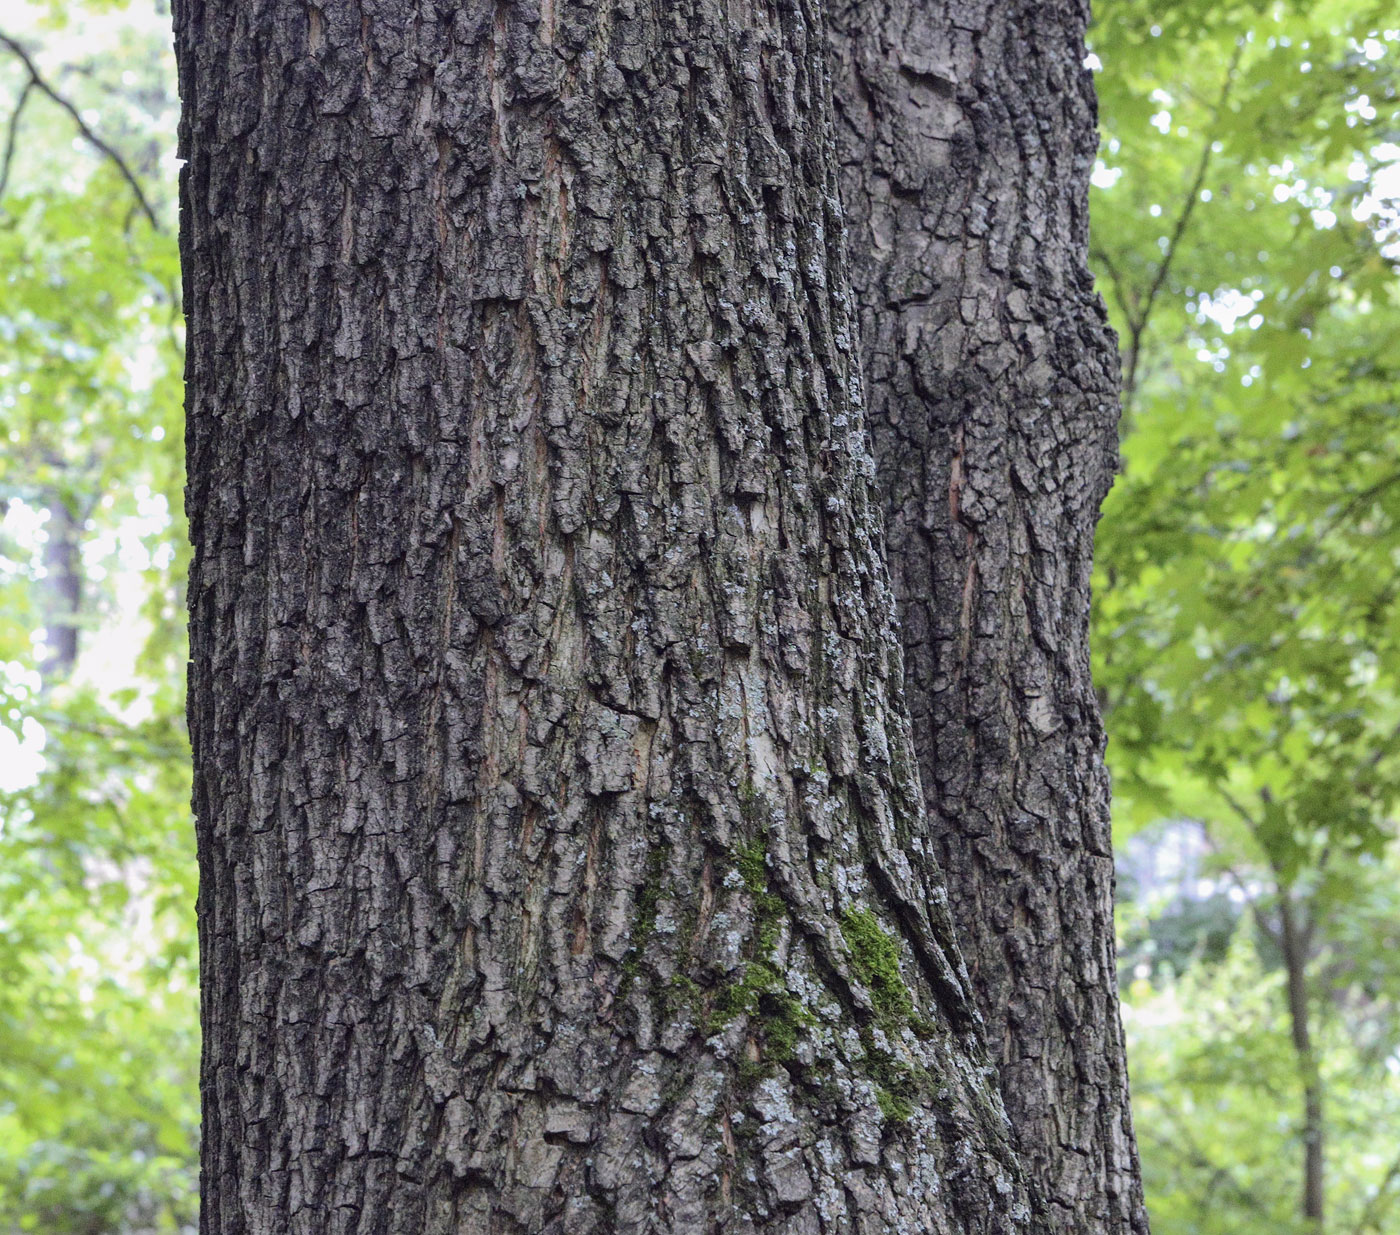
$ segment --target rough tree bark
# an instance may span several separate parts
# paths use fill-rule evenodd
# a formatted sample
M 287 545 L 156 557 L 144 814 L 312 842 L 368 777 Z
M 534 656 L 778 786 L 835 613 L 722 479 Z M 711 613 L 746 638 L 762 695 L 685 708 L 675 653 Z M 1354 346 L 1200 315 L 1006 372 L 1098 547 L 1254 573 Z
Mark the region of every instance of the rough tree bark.
M 861 405 L 820 14 L 810 3 L 336 0 L 176 0 L 183 115 L 182 237 L 189 322 L 189 510 L 196 555 L 190 593 L 205 1047 L 202 1230 L 209 1235 L 364 1232 L 1007 1232 L 1033 1229 L 926 837 Z
M 1054 1232 L 1145 1232 L 1115 981 L 1111 856 L 1101 728 L 1089 674 L 1087 624 L 1093 528 L 1115 469 L 1118 369 L 1115 346 L 1086 268 L 1088 179 L 1097 140 L 1092 82 L 1083 64 L 1087 4 L 1079 0 L 834 0 L 831 26 L 844 198 L 863 341 L 871 433 L 887 510 L 887 545 L 905 647 L 907 692 L 935 844 L 1036 1209 Z

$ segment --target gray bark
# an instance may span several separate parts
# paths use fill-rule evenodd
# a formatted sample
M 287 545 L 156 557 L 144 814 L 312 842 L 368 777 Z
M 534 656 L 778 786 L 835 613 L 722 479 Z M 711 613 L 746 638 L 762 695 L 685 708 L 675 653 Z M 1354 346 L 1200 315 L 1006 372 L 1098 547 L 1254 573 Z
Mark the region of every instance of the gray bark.
M 923 818 L 862 411 L 820 15 L 810 4 L 429 3 L 425 0 L 178 0 L 174 11 L 184 110 L 182 216 L 188 340 L 192 683 L 205 1043 L 202 1230 L 208 1235 L 364 1232 L 1006 1232 L 1032 1229 Z
M 1117 351 L 1087 270 L 1087 188 L 1096 142 L 1093 84 L 1083 65 L 1087 5 L 1079 0 L 882 0 L 858 3 L 833 4 L 832 39 L 844 198 L 863 341 L 871 432 L 887 514 L 887 545 L 906 654 L 906 686 L 933 837 L 1036 1209 L 1053 1232 L 1145 1232 L 1115 981 L 1111 853 L 1101 727 L 1090 680 L 1087 629 L 1093 528 L 1116 465 Z
M 73 499 L 56 488 L 48 488 L 42 495 L 49 517 L 45 526 L 46 539 L 43 554 L 45 574 L 40 589 L 40 605 L 44 623 L 45 656 L 39 667 L 40 678 L 46 690 L 69 677 L 77 664 L 84 588 L 81 543 L 85 516 L 74 508 Z M 62 466 L 51 460 L 51 466 Z

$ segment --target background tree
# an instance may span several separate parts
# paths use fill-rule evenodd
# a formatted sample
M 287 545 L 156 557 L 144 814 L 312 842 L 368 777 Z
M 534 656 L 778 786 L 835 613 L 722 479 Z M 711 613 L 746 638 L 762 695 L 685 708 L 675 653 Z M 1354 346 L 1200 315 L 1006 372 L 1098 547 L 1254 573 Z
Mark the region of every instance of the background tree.
M 189 1230 L 197 1214 L 195 1069 L 198 1048 L 188 757 L 183 718 L 184 615 L 179 308 L 171 150 L 176 115 L 166 16 L 117 6 L 6 6 L 0 29 L 0 496 L 0 1089 L 0 1229 L 49 1233 Z
M 175 6 L 184 115 L 183 252 L 187 296 L 192 638 L 191 721 L 201 862 L 205 1230 L 812 1231 L 1000 1232 L 1032 1228 L 923 819 L 868 450 L 840 213 L 821 8 L 748 11 L 696 3 L 430 8 L 405 2 Z
M 1098 679 L 1109 701 L 1118 818 L 1126 834 L 1156 820 L 1159 847 L 1189 843 L 1197 866 L 1181 895 L 1133 910 L 1129 961 L 1141 978 L 1141 1117 L 1148 1182 L 1173 1230 L 1383 1230 L 1392 1218 L 1397 1148 L 1375 1130 L 1393 1121 L 1399 1096 L 1384 1062 L 1398 1047 L 1395 992 L 1392 825 L 1397 767 L 1396 432 L 1394 206 L 1380 200 L 1398 150 L 1393 15 L 1381 4 L 1101 6 L 1094 38 L 1108 128 L 1095 205 L 1095 253 L 1123 339 L 1128 406 L 1124 477 L 1107 506 L 1099 582 Z M 1192 1112 L 1213 1109 L 1209 1127 Z
M 1114 344 L 1085 266 L 1088 178 L 1097 141 L 1092 83 L 1083 62 L 1087 6 L 1079 3 L 889 3 L 833 6 L 846 205 L 871 404 L 870 424 L 887 514 L 887 538 L 906 657 L 906 682 L 931 828 L 1020 1152 L 1048 1229 L 1068 1233 L 1145 1231 L 1114 974 L 1113 877 L 1102 734 L 1087 659 L 1088 594 L 1094 524 L 1116 462 L 1118 370 Z

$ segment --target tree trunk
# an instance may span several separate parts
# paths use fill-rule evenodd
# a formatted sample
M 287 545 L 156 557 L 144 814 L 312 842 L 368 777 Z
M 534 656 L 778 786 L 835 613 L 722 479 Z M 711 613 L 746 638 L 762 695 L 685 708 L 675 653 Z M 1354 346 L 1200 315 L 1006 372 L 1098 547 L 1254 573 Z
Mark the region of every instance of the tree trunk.
M 1303 1096 L 1301 1213 L 1308 1230 L 1320 1233 L 1325 1228 L 1325 1134 L 1322 1078 L 1311 1032 L 1311 1003 L 1307 971 L 1312 945 L 1312 923 L 1300 924 L 1292 889 L 1279 880 L 1279 898 L 1281 929 L 1278 936 L 1282 949 L 1286 975 L 1290 1030 Z
M 45 573 L 40 589 L 40 605 L 44 620 L 44 658 L 39 667 L 40 678 L 45 690 L 68 678 L 76 666 L 79 653 L 79 635 L 83 597 L 83 576 L 81 546 L 85 518 L 72 507 L 72 499 L 55 487 L 43 492 L 44 506 L 49 516 L 45 526 L 46 540 L 43 555 Z
M 205 1039 L 202 1230 L 208 1235 L 364 1232 L 1006 1232 L 1032 1229 L 924 826 L 861 404 L 820 15 L 809 3 L 720 7 L 710 0 L 428 4 L 399 0 L 178 0 L 189 397 L 192 683 Z
M 1090 680 L 1087 634 L 1093 528 L 1115 469 L 1118 373 L 1114 343 L 1087 270 L 1087 183 L 1096 144 L 1094 89 L 1083 63 L 1087 6 L 1075 0 L 919 0 L 834 5 L 832 27 L 837 109 L 852 268 L 862 332 L 871 432 L 887 514 L 887 545 L 904 637 L 907 688 L 931 829 L 1035 1205 L 1055 1232 L 1145 1232 L 1115 981 L 1111 852 L 1101 728 Z

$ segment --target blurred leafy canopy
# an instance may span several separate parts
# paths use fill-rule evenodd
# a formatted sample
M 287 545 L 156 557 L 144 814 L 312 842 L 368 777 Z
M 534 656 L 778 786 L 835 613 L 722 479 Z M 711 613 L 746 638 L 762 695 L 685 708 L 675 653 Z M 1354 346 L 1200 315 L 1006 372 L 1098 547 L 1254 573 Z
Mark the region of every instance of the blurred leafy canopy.
M 174 99 L 166 16 L 116 2 L 7 7 L 0 32 L 20 48 L 0 45 L 0 148 L 12 147 L 0 209 L 0 533 L 0 860 L 0 1229 L 56 1232 L 191 1230 L 196 1215 L 197 1019 L 193 849 L 188 813 L 188 747 L 183 724 L 184 641 L 179 279 L 173 198 Z M 56 631 L 73 623 L 79 630 L 77 661 L 61 656 Z M 143 213 L 127 173 L 155 207 L 159 229 Z M 126 170 L 90 139 L 95 136 L 121 158 Z M 43 79 L 36 87 L 21 50 Z
M 1400 157 L 1396 94 L 1400 46 L 1372 58 L 1358 48 L 1385 49 L 1385 4 L 1213 5 L 1192 2 L 1168 7 L 1103 3 L 1093 45 L 1106 64 L 1099 79 L 1106 134 L 1099 183 L 1121 169 L 1121 179 L 1094 194 L 1094 255 L 1136 382 L 1127 399 L 1123 474 L 1108 504 L 1100 536 L 1099 681 L 1112 707 L 1117 817 L 1129 827 L 1166 814 L 1237 818 L 1288 882 L 1329 849 L 1379 854 L 1396 786 L 1397 638 L 1394 605 L 1400 561 L 1400 424 L 1397 420 L 1400 308 L 1384 210 L 1358 220 L 1377 170 Z
M 1396 1126 L 1397 976 L 1393 820 L 1400 763 L 1400 377 L 1396 194 L 1400 189 L 1400 18 L 1391 4 L 1100 0 L 1092 34 L 1104 132 L 1092 203 L 1092 261 L 1121 339 L 1125 370 L 1124 467 L 1100 524 L 1095 623 L 1096 680 L 1107 707 L 1118 841 L 1165 821 L 1196 820 L 1210 842 L 1199 888 L 1164 904 L 1124 903 L 1125 957 L 1132 977 L 1126 1011 L 1149 1201 L 1159 1233 L 1304 1231 L 1297 1214 L 1300 1086 L 1315 1067 L 1327 1094 L 1328 1201 L 1336 1231 L 1386 1229 L 1400 1216 L 1400 1135 L 1376 1133 Z M 1285 908 L 1304 924 L 1308 1019 L 1317 1057 L 1304 1063 L 1285 1028 L 1281 916 Z

